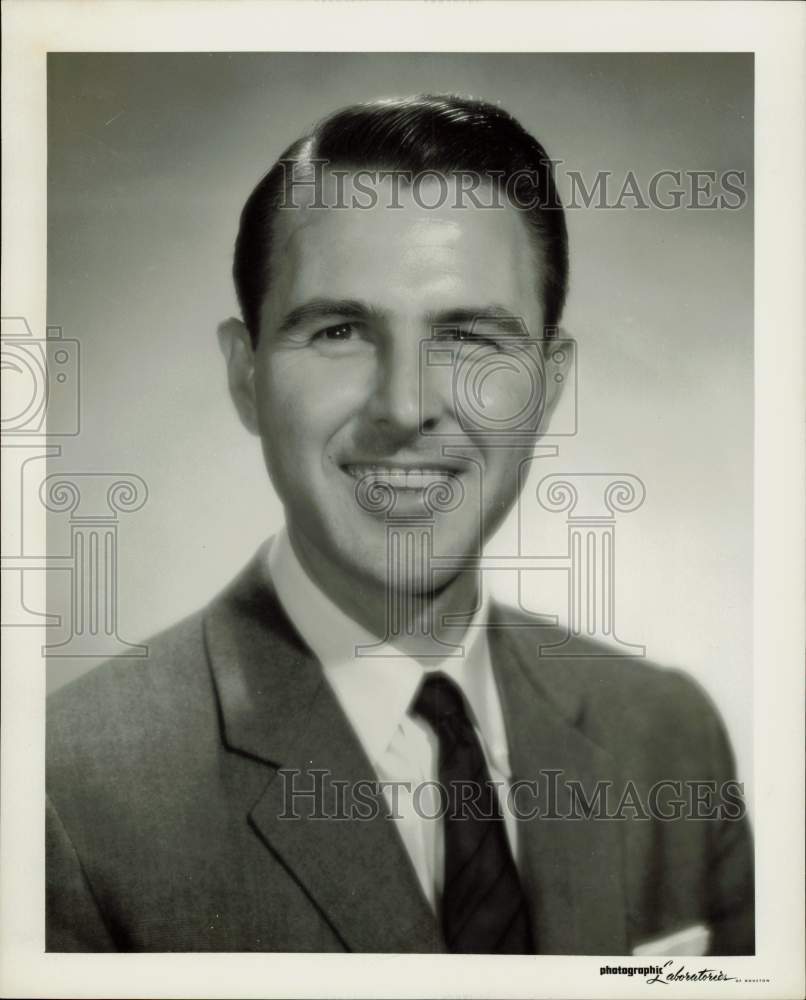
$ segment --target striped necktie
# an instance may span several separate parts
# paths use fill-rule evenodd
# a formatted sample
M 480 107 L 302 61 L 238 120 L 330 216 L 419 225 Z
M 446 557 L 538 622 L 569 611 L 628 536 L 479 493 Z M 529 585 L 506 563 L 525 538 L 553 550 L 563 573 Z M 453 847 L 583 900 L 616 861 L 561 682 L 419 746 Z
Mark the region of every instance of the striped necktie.
M 438 778 L 445 800 L 444 833 L 445 870 L 440 912 L 443 933 L 449 953 L 535 953 L 526 901 L 510 849 L 496 791 L 492 784 L 481 746 L 469 717 L 464 697 L 457 685 L 444 674 L 434 673 L 426 678 L 414 702 L 413 713 L 424 718 L 437 734 L 439 750 Z

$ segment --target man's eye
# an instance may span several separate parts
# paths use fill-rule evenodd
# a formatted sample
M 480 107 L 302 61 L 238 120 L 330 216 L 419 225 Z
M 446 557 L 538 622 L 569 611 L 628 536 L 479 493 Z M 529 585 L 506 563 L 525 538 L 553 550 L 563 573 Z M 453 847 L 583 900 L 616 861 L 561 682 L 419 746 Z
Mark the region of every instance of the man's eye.
M 494 336 L 486 334 L 480 330 L 471 330 L 458 327 L 456 328 L 448 328 L 441 330 L 435 335 L 435 339 L 463 343 L 488 344 L 488 345 L 497 346 L 497 342 Z
M 346 341 L 350 340 L 355 333 L 355 326 L 351 323 L 340 323 L 323 329 L 314 334 L 313 340 L 322 340 L 332 342 Z

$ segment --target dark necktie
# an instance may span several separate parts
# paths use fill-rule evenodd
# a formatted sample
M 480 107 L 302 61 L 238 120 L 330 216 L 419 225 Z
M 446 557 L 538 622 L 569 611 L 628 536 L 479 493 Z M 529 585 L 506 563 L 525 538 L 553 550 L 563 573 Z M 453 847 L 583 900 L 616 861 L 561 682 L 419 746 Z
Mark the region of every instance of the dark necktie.
M 445 872 L 441 906 L 442 928 L 448 951 L 455 953 L 497 953 L 520 954 L 534 953 L 526 902 L 509 845 L 495 787 L 491 783 L 481 746 L 468 716 L 464 698 L 458 686 L 444 674 L 434 673 L 426 678 L 413 706 L 413 712 L 426 720 L 437 734 L 439 747 L 438 780 L 447 799 L 444 821 Z

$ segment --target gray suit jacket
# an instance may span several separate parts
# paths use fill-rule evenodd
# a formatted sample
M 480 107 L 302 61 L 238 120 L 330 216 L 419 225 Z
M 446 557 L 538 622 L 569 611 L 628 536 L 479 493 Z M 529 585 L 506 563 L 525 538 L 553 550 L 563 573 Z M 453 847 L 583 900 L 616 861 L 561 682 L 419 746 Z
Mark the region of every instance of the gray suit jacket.
M 317 769 L 324 797 L 339 782 L 373 781 L 375 774 L 315 659 L 286 617 L 260 572 L 260 553 L 239 578 L 206 609 L 152 640 L 147 661 L 112 661 L 54 694 L 48 706 L 47 947 L 50 951 L 293 951 L 432 952 L 443 949 L 439 929 L 392 820 L 382 811 L 367 821 L 285 817 L 288 786 L 279 769 L 298 769 L 297 786 L 311 787 Z M 713 954 L 753 953 L 752 849 L 746 821 L 642 818 L 639 809 L 626 808 L 618 819 L 571 817 L 573 780 L 591 794 L 596 781 L 610 782 L 615 803 L 630 781 L 645 805 L 651 786 L 662 779 L 727 781 L 732 775 L 732 757 L 719 718 L 701 691 L 684 675 L 633 661 L 601 658 L 560 660 L 537 656 L 537 643 L 552 642 L 552 630 L 530 628 L 498 609 L 491 634 L 492 658 L 506 719 L 514 780 L 535 780 L 546 789 L 546 772 L 559 771 L 556 801 L 538 800 L 542 818 L 521 821 L 522 874 L 531 907 L 536 951 L 552 954 L 628 954 L 637 944 L 700 922 L 711 927 Z

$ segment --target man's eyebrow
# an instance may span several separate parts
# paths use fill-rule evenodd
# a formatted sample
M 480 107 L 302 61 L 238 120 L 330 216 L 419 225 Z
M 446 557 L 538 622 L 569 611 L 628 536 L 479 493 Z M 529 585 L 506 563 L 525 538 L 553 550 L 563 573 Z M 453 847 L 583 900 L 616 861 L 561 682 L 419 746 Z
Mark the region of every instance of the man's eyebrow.
M 361 300 L 317 298 L 308 301 L 290 310 L 283 318 L 278 327 L 278 333 L 286 332 L 307 322 L 337 316 L 347 320 L 365 319 L 378 313 L 376 308 Z
M 472 326 L 475 322 L 488 323 L 492 322 L 507 334 L 528 336 L 528 330 L 524 319 L 505 306 L 497 304 L 483 306 L 452 309 L 427 314 L 426 320 L 432 328 L 455 326 Z

